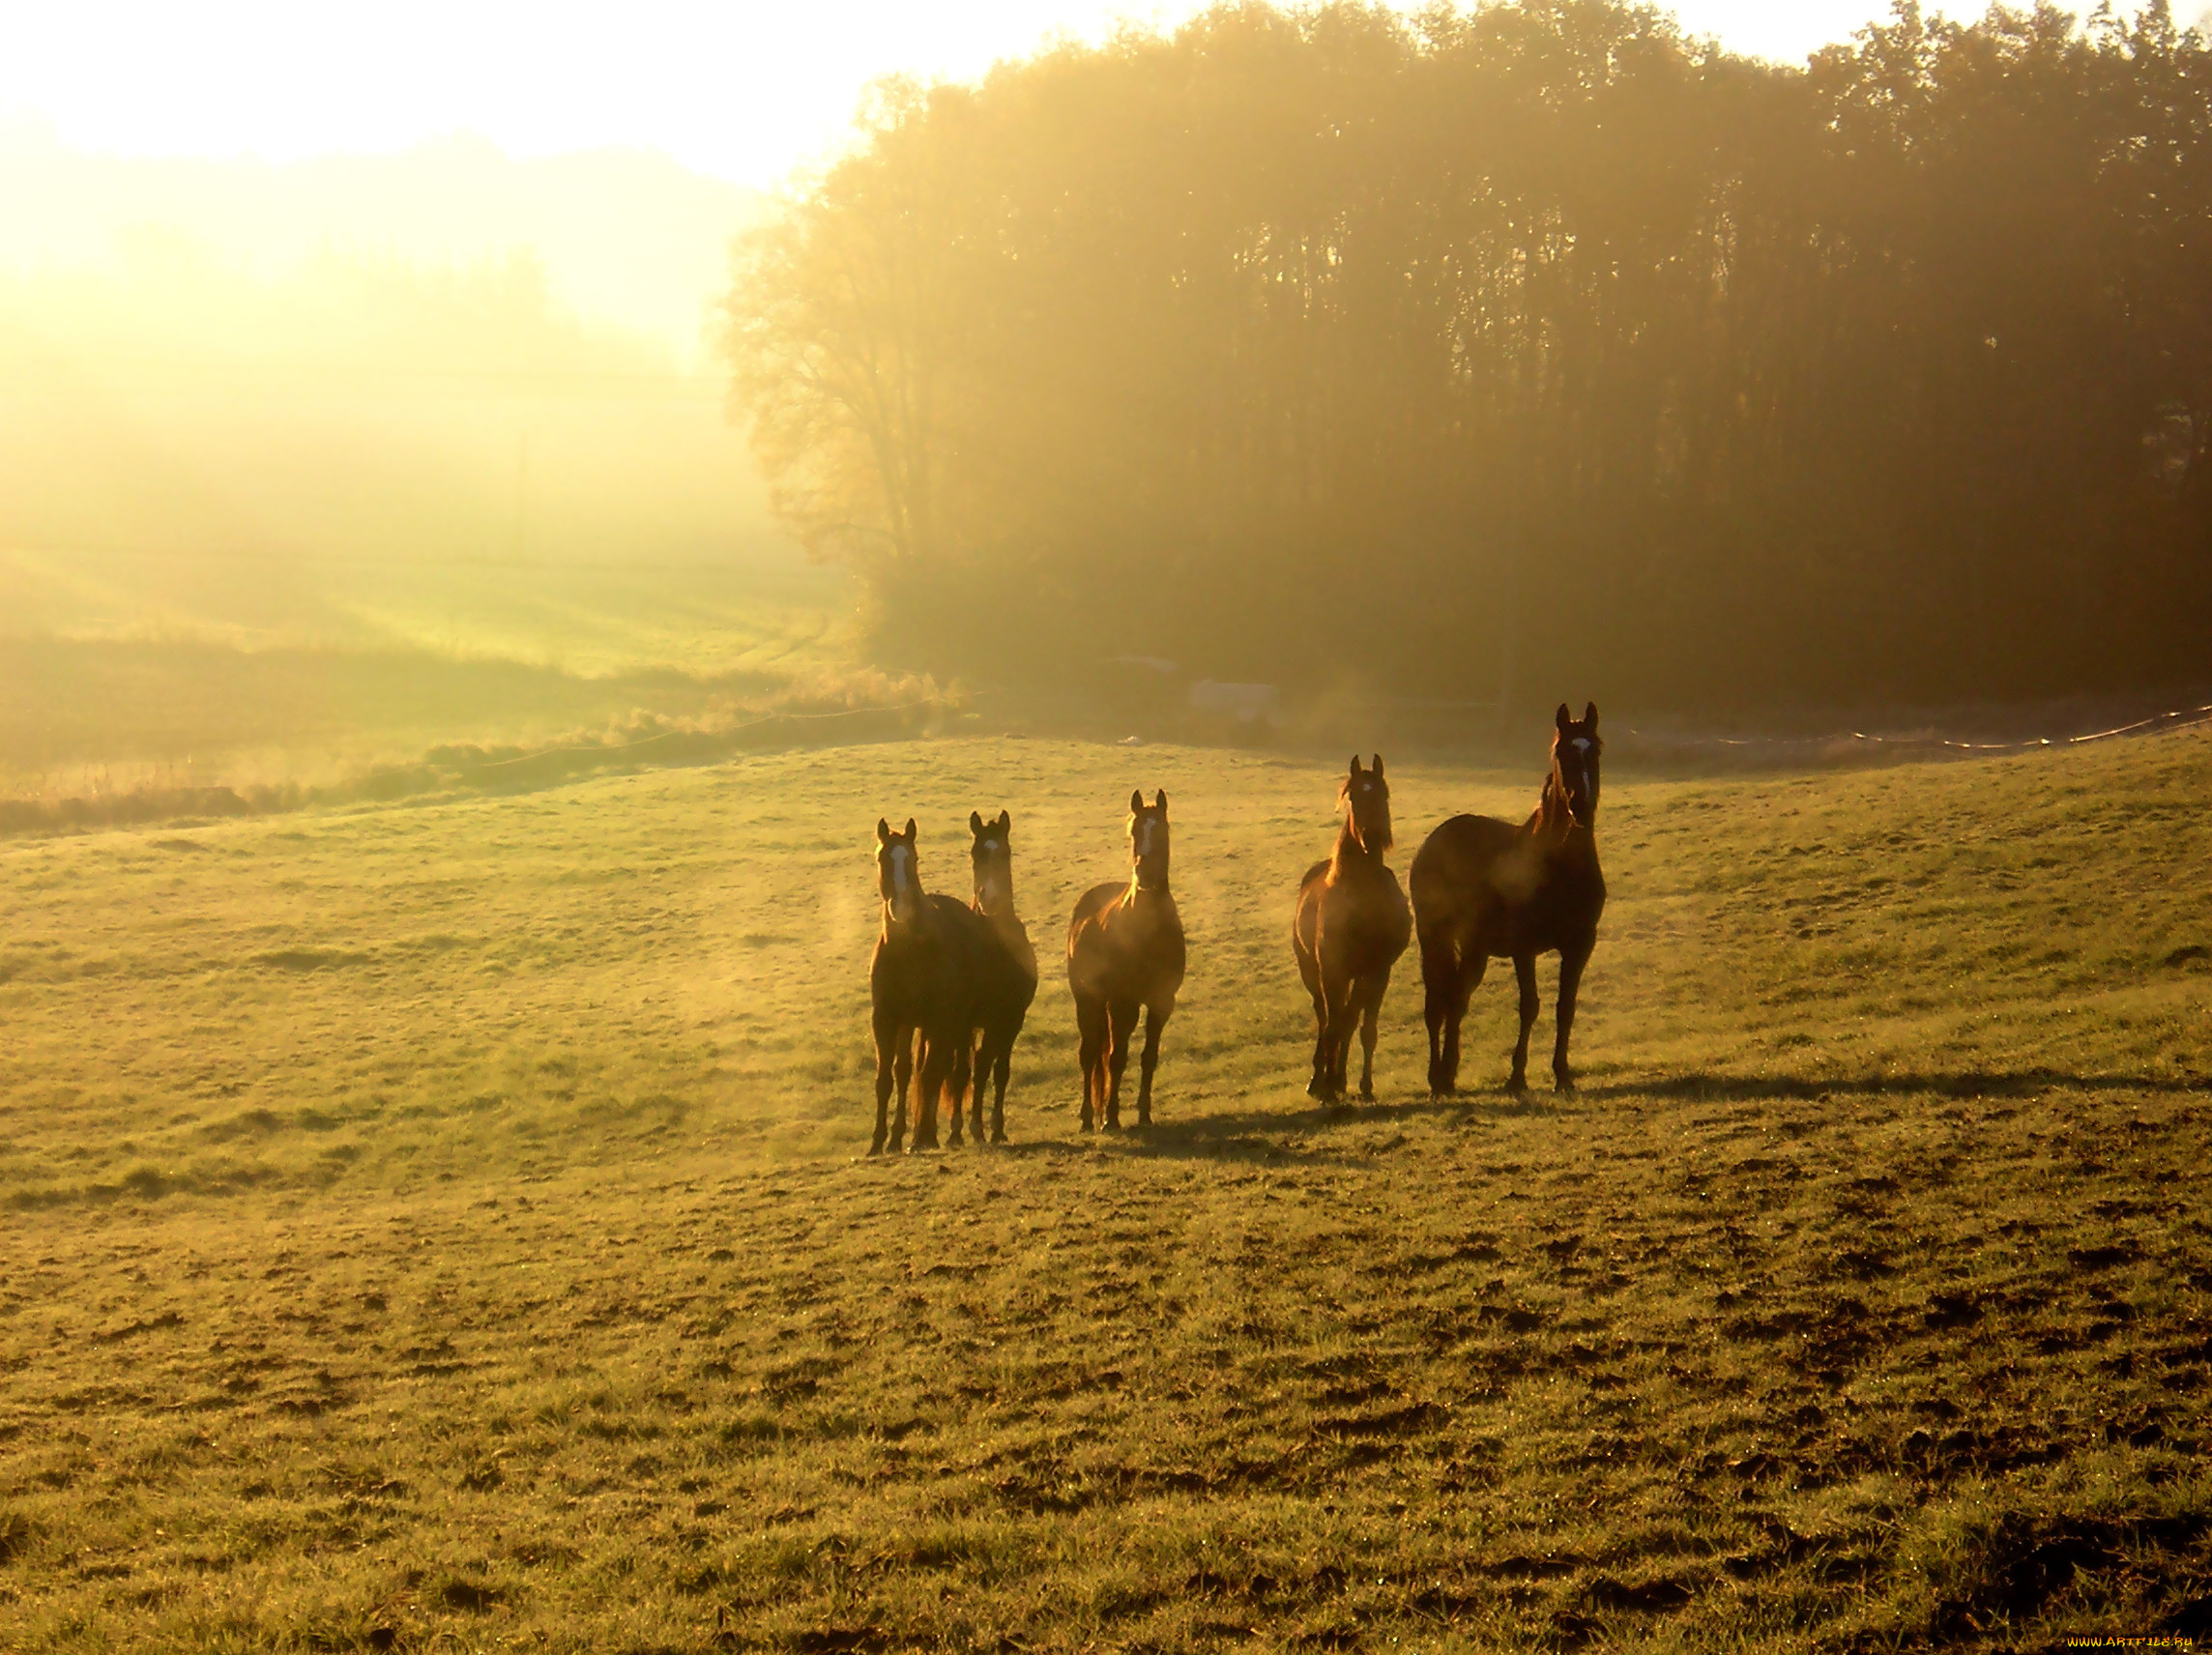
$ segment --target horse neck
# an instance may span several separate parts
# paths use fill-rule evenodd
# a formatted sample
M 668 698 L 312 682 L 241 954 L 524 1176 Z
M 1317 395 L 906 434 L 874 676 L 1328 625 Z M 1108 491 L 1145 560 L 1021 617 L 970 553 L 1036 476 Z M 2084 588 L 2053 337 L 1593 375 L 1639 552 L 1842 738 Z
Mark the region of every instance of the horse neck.
M 924 936 L 929 923 L 928 895 L 917 886 L 915 917 L 904 922 L 895 918 L 891 904 L 887 900 L 881 903 L 882 917 L 881 936 L 886 945 L 896 946 L 920 941 Z
M 1593 842 L 1593 829 L 1576 822 L 1572 815 L 1566 792 L 1556 769 L 1546 777 L 1537 808 L 1528 825 L 1538 836 L 1562 849 L 1573 843 L 1578 837 L 1586 842 Z
M 1334 884 L 1347 877 L 1355 877 L 1382 864 L 1383 858 L 1382 853 L 1371 853 L 1361 841 L 1349 819 L 1341 825 L 1330 860 L 1329 883 Z
M 975 909 L 1002 932 L 1009 932 L 1021 929 L 1013 889 L 1010 868 L 1001 888 L 1001 900 L 997 906 L 986 905 L 979 892 L 974 900 Z

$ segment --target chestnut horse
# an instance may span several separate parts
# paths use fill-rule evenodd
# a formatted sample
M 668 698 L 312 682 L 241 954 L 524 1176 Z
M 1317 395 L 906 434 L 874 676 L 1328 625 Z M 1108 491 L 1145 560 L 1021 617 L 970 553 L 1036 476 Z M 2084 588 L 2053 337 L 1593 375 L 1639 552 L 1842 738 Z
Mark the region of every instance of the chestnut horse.
M 1579 983 L 1591 951 L 1606 894 L 1594 835 L 1602 749 L 1594 702 L 1576 722 L 1563 703 L 1557 711 L 1549 772 L 1535 813 L 1520 828 L 1497 819 L 1460 814 L 1432 831 L 1412 864 L 1409 880 L 1421 951 L 1432 1094 L 1441 1098 L 1456 1091 L 1462 1018 L 1492 956 L 1513 959 L 1519 985 L 1520 1031 L 1508 1087 L 1525 1091 L 1528 1039 L 1539 1006 L 1535 963 L 1539 953 L 1560 954 L 1554 1073 L 1558 1090 L 1573 1089 L 1567 1056 Z
M 1137 1107 L 1139 1127 L 1150 1124 L 1150 1098 L 1161 1032 L 1172 1012 L 1186 969 L 1185 938 L 1169 886 L 1170 835 L 1164 791 L 1147 807 L 1140 792 L 1132 792 L 1128 823 L 1133 872 L 1128 883 L 1095 886 L 1078 901 L 1071 919 L 1067 946 L 1067 976 L 1077 1012 L 1084 1081 L 1083 1130 L 1094 1128 L 1093 1103 L 1101 1107 L 1108 1130 L 1120 1129 L 1120 1091 L 1140 1005 L 1146 1013 Z
M 1346 1091 L 1349 1046 L 1356 1027 L 1364 1048 L 1359 1098 L 1372 1102 L 1377 1021 L 1392 969 L 1408 945 L 1413 924 L 1407 899 L 1384 857 L 1392 843 L 1388 790 L 1380 754 L 1364 772 L 1354 753 L 1337 801 L 1345 814 L 1331 857 L 1309 868 L 1300 884 L 1292 939 L 1301 977 L 1313 999 L 1318 1028 L 1310 1094 L 1328 1103 L 1339 1100 Z
M 980 928 L 973 913 L 952 899 L 924 892 L 918 871 L 916 824 L 912 818 L 897 834 L 880 818 L 877 829 L 882 925 L 870 964 L 872 1021 L 877 1055 L 876 1127 L 870 1154 L 881 1153 L 887 1145 L 897 1152 L 908 1123 L 908 1090 L 915 1064 L 912 1049 L 917 1035 L 920 1047 L 920 1089 L 916 1097 L 914 1149 L 937 1147 L 937 1112 L 941 1092 L 966 1080 L 967 1055 L 981 960 Z M 887 1118 L 894 1081 L 899 1102 L 895 1124 Z M 961 1091 L 952 1090 L 956 1131 Z
M 1037 988 L 1038 969 L 1034 949 L 1014 905 L 1009 812 L 1003 810 L 995 821 L 986 822 L 976 811 L 971 814 L 974 896 L 971 907 L 989 928 L 994 946 L 975 1007 L 979 1036 L 974 1062 L 973 1131 L 979 1142 L 983 1133 L 983 1089 L 994 1086 L 991 1142 L 1005 1143 L 1004 1107 L 1010 1067 L 1010 1054 Z M 958 1140 L 956 1099 L 953 1137 Z

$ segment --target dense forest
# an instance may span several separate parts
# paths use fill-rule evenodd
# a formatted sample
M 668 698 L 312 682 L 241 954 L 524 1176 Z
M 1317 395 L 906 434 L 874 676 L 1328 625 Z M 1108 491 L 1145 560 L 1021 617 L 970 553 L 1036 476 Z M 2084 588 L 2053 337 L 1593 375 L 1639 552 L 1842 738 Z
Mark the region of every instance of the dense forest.
M 743 243 L 726 317 L 734 393 L 786 519 L 813 553 L 862 572 L 891 659 L 1000 679 L 1041 678 L 1115 655 L 1170 656 L 1208 676 L 1472 698 L 1625 697 L 1673 707 L 2038 695 L 2202 680 L 2212 594 L 2212 49 L 2156 4 L 2132 16 L 1995 9 L 1971 26 L 1923 17 L 1913 5 L 1794 69 L 1739 58 L 1619 0 L 1515 0 L 1470 10 L 1223 5 L 1171 34 L 1130 27 L 1103 45 L 1062 44 L 967 85 L 883 85 L 853 146 Z

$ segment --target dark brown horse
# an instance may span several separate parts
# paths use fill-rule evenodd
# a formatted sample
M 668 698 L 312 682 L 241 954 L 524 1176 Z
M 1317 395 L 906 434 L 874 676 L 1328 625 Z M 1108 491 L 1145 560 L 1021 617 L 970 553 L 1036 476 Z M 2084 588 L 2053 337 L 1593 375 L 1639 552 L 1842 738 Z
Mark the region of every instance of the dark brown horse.
M 1594 703 L 1578 723 L 1563 703 L 1557 711 L 1550 768 L 1535 814 L 1520 828 L 1493 818 L 1461 815 L 1444 822 L 1430 835 L 1411 866 L 1410 883 L 1421 952 L 1430 1055 L 1430 1089 L 1440 1098 L 1456 1091 L 1462 1018 L 1491 957 L 1511 957 L 1519 983 L 1520 1031 L 1508 1086 L 1524 1091 L 1529 1032 L 1539 1009 L 1535 961 L 1544 952 L 1560 954 L 1554 1075 L 1560 1091 L 1573 1089 L 1568 1052 L 1579 983 L 1591 951 L 1606 894 L 1594 836 L 1602 750 Z
M 991 1140 L 1004 1143 L 1004 1108 L 1012 1050 L 1039 983 L 1036 955 L 1014 903 L 1009 812 L 1003 810 L 997 820 L 986 822 L 976 811 L 971 814 L 974 911 L 988 927 L 994 946 L 976 1002 L 978 1038 L 974 1062 L 973 1130 L 979 1142 L 983 1133 L 983 1090 L 987 1084 L 994 1088 Z M 957 1103 L 953 1138 L 958 1140 Z
M 902 831 L 893 834 L 887 821 L 879 819 L 877 859 L 883 921 L 870 965 L 873 1033 L 877 1052 L 876 1128 L 870 1154 L 889 1148 L 898 1151 L 908 1123 L 908 1089 L 915 1068 L 914 1044 L 920 1045 L 920 1084 L 916 1102 L 913 1148 L 935 1148 L 939 1098 L 958 1081 L 963 1082 L 981 958 L 979 921 L 964 905 L 923 891 L 918 869 L 916 822 L 910 818 Z M 888 1103 L 894 1085 L 899 1098 L 895 1123 L 888 1118 Z M 956 1120 L 961 1092 L 954 1089 L 952 1098 Z
M 1185 936 L 1169 887 L 1170 835 L 1164 791 L 1149 806 L 1133 792 L 1128 822 L 1133 871 L 1128 883 L 1096 886 L 1078 901 L 1071 919 L 1067 948 L 1068 978 L 1077 1012 L 1084 1081 L 1083 1130 L 1094 1128 L 1094 1103 L 1102 1109 L 1107 1129 L 1120 1129 L 1120 1090 L 1140 1006 L 1146 1015 L 1137 1109 L 1139 1126 L 1150 1126 L 1151 1090 L 1161 1034 L 1185 973 Z
M 1384 857 L 1393 841 L 1388 790 L 1380 754 L 1364 771 L 1355 753 L 1338 798 L 1345 815 L 1331 858 L 1315 864 L 1302 879 L 1294 919 L 1293 943 L 1301 977 L 1314 1002 L 1317 1029 L 1313 1074 L 1306 1090 L 1323 1101 L 1335 1102 L 1346 1093 L 1349 1044 L 1356 1027 L 1364 1046 L 1360 1099 L 1373 1100 L 1373 1061 L 1379 1013 L 1394 965 L 1408 945 L 1413 924 L 1407 899 Z

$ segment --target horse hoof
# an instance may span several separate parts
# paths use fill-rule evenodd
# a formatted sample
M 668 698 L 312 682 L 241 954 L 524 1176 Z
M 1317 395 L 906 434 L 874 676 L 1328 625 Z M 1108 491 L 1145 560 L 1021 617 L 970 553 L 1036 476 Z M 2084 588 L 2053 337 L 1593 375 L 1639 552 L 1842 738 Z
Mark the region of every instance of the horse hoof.
M 867 1152 L 871 1156 L 880 1156 L 884 1151 L 884 1142 L 880 1139 L 876 1139 Z
M 1525 1075 L 1514 1075 L 1507 1081 L 1505 1089 L 1508 1092 L 1517 1096 L 1527 1094 L 1528 1088 Z
M 1002 1145 L 1007 1142 L 1007 1134 L 1001 1128 L 993 1133 L 991 1141 L 994 1145 Z
M 1309 1081 L 1305 1089 L 1307 1095 L 1325 1101 L 1327 1094 L 1327 1089 L 1319 1079 Z

